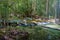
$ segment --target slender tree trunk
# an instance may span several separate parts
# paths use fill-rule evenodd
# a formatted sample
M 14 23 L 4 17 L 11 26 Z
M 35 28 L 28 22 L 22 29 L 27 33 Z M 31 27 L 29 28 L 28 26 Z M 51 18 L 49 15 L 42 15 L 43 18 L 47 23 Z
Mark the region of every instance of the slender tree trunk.
M 48 17 L 49 5 L 49 0 L 46 0 L 46 17 Z
M 36 14 L 36 0 L 32 0 L 32 6 L 33 12 L 32 10 L 32 15 Z

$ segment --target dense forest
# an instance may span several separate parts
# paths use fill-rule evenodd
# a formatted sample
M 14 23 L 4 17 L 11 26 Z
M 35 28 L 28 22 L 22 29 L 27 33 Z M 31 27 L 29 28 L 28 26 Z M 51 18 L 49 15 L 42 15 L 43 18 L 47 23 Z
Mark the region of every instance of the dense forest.
M 0 18 L 3 19 L 7 19 L 11 17 L 11 16 L 15 16 L 16 17 L 17 16 L 19 18 L 23 16 L 24 17 L 32 17 L 33 15 L 44 16 L 48 16 L 50 14 L 51 17 L 55 12 L 54 13 L 55 9 L 54 10 L 55 2 L 57 1 L 53 0 L 47 0 L 49 1 L 45 0 L 1 0 L 0 3 L 0 16 L 1 14 Z

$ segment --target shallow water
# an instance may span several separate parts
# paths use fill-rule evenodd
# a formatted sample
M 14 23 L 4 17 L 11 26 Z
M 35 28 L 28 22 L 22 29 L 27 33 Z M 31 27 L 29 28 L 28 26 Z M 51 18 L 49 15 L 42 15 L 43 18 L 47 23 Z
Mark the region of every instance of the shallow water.
M 48 24 L 44 26 L 48 27 L 58 29 L 60 29 L 60 25 L 56 24 Z

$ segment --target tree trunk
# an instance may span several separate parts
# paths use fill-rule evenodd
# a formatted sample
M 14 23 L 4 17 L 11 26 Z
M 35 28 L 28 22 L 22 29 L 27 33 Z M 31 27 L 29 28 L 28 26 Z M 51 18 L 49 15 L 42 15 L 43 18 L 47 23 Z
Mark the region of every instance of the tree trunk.
M 48 17 L 49 5 L 49 0 L 46 0 L 46 17 Z
M 36 0 L 32 0 L 32 6 L 33 12 L 32 10 L 32 15 L 35 15 L 36 13 Z

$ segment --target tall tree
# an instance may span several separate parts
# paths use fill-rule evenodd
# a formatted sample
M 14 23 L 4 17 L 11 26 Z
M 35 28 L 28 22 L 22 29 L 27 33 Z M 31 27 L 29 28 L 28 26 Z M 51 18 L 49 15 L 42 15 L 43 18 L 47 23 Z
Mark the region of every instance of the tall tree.
M 36 8 L 37 4 L 36 6 L 36 0 L 32 0 L 32 10 L 33 8 L 32 14 L 36 14 Z
M 47 13 L 48 15 L 49 5 L 49 0 L 46 0 L 46 16 L 48 16 Z

